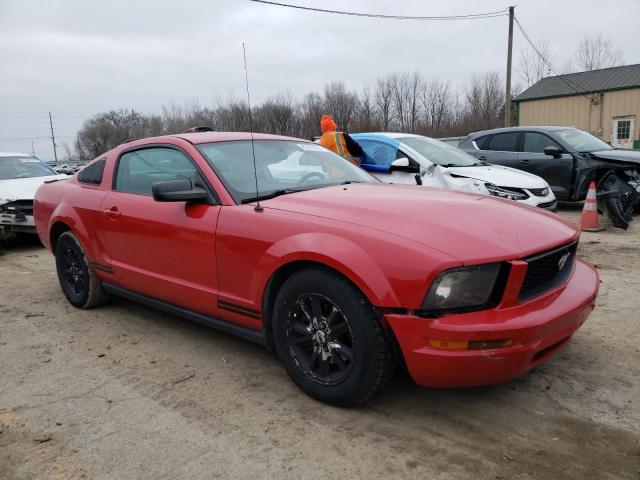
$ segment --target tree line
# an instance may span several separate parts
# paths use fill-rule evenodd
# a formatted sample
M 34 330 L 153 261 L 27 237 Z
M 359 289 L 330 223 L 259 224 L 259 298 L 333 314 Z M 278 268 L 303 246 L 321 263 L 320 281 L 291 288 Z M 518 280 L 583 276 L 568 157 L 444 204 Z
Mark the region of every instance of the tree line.
M 258 132 L 308 138 L 320 135 L 319 119 L 326 113 L 334 117 L 340 129 L 351 132 L 372 131 L 394 131 L 420 134 L 436 138 L 466 135 L 473 131 L 495 128 L 504 124 L 505 90 L 502 76 L 496 71 L 471 76 L 464 86 L 455 88 L 450 81 L 439 78 L 425 78 L 418 72 L 391 73 L 379 78 L 371 85 L 365 85 L 358 90 L 349 89 L 344 82 L 330 82 L 320 92 L 312 92 L 299 99 L 293 97 L 290 92 L 278 93 L 252 108 L 253 130 Z M 160 114 L 145 114 L 134 110 L 124 109 L 99 113 L 84 122 L 72 147 L 66 145 L 67 155 L 82 160 L 89 160 L 130 139 L 167 134 L 178 133 L 195 126 L 206 126 L 219 131 L 249 131 L 249 111 L 246 101 L 239 99 L 233 99 L 213 106 L 189 105 L 173 105 L 162 107 Z M 570 60 L 559 69 L 564 73 L 597 69 L 623 64 L 621 52 L 615 49 L 610 41 L 600 36 L 586 35 Z M 547 63 L 551 57 L 549 43 L 541 42 L 535 48 L 522 50 L 514 73 L 527 87 L 551 73 Z M 515 97 L 522 88 L 516 85 L 512 92 Z
M 333 115 L 340 129 L 351 132 L 370 131 L 398 131 L 436 137 L 459 136 L 477 130 L 493 128 L 504 124 L 504 84 L 497 71 L 472 76 L 466 86 L 456 90 L 449 81 L 436 78 L 426 79 L 417 72 L 392 73 L 377 79 L 373 85 L 365 85 L 358 91 L 349 89 L 344 82 L 330 82 L 319 92 L 312 92 L 297 100 L 289 93 L 278 93 L 251 108 L 254 132 L 270 133 L 311 139 L 320 134 L 319 120 L 324 113 Z M 197 104 L 163 106 L 160 114 L 147 114 L 131 109 L 114 110 L 97 114 L 84 122 L 77 135 L 73 155 L 83 160 L 89 160 L 122 143 L 135 138 L 178 133 L 195 126 L 206 126 L 218 131 L 249 131 L 249 111 L 246 101 L 237 98 L 212 106 L 204 106 Z

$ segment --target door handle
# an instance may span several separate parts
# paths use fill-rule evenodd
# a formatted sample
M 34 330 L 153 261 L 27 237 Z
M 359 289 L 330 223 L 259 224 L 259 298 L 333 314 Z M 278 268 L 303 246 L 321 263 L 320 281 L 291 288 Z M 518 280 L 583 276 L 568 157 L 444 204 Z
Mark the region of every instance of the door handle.
M 121 216 L 121 212 L 118 211 L 117 208 L 113 207 L 112 209 L 107 209 L 103 210 L 103 214 L 108 217 L 112 219 L 115 219 Z
M 529 164 L 530 162 L 530 160 L 526 159 L 523 159 L 519 160 L 520 163 L 525 164 Z
M 479 156 L 478 159 L 484 161 L 488 158 L 485 156 Z

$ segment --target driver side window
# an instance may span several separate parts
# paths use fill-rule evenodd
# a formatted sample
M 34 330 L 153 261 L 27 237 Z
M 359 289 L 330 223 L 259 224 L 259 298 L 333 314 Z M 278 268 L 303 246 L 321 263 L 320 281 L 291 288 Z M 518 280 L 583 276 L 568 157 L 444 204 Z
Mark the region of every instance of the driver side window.
M 182 152 L 174 149 L 162 147 L 158 148 L 146 148 L 125 153 L 119 158 L 115 186 L 115 191 L 144 195 L 152 195 L 152 187 L 155 182 L 180 179 L 189 179 L 194 185 L 199 179 L 199 173 L 188 156 Z
M 393 146 L 380 142 L 368 140 L 358 140 L 364 152 L 364 158 L 361 157 L 361 163 L 370 165 L 385 166 L 389 167 L 393 161 L 399 158 L 399 150 Z M 402 154 L 401 156 L 407 157 L 407 155 Z

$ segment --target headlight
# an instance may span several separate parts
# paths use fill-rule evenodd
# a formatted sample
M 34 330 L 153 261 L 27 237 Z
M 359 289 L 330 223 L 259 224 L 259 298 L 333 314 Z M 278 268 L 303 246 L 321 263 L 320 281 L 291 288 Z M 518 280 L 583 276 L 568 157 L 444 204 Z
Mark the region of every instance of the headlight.
M 491 195 L 496 196 L 501 198 L 505 198 L 513 200 L 524 200 L 528 198 L 528 196 L 525 192 L 519 191 L 515 189 L 508 189 L 503 187 L 499 187 L 493 184 L 489 183 L 485 183 L 485 186 Z
M 445 310 L 471 310 L 481 308 L 490 301 L 500 269 L 501 264 L 490 264 L 481 266 L 458 268 L 446 271 L 440 274 L 432 284 L 423 302 L 422 309 L 428 312 L 436 313 Z

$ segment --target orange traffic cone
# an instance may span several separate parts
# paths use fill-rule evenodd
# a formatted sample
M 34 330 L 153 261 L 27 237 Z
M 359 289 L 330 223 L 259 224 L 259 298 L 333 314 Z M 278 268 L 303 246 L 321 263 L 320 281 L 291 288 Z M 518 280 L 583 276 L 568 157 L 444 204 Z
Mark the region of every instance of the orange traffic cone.
M 596 190 L 595 182 L 591 182 L 589 186 L 588 192 L 581 215 L 580 225 L 583 231 L 595 232 L 604 230 L 603 226 L 599 228 L 597 207 Z

